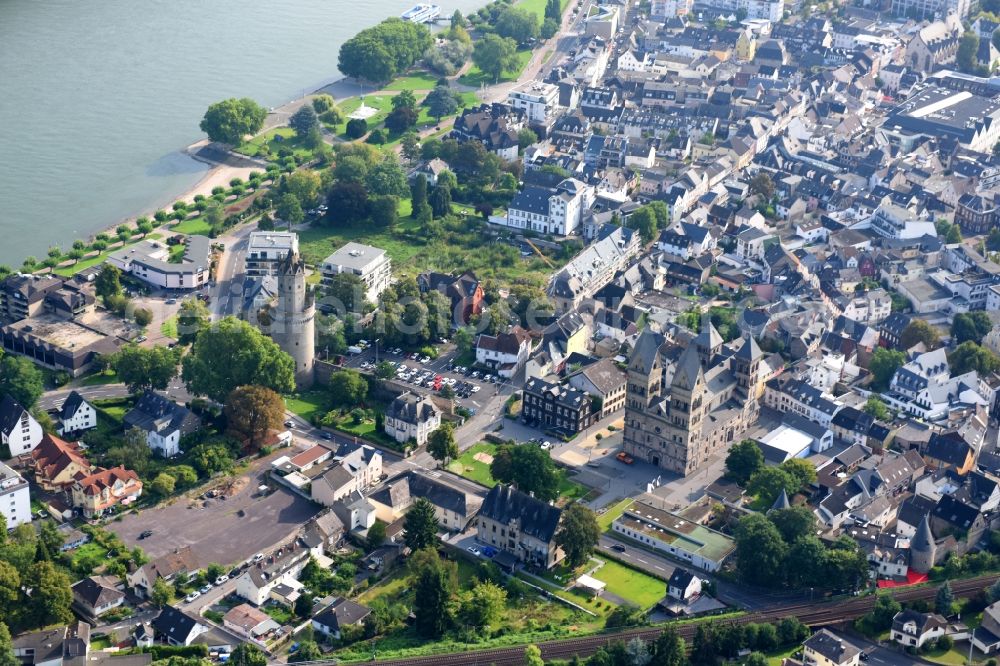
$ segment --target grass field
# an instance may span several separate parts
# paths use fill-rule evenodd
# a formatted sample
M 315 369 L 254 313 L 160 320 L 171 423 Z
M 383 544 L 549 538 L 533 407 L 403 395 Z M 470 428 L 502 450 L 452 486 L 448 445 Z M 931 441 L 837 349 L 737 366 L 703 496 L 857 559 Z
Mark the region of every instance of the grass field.
M 296 156 L 311 156 L 312 152 L 301 144 L 294 131 L 288 127 L 280 127 L 272 129 L 253 138 L 235 149 L 239 153 L 252 157 L 261 154 L 262 147 L 266 145 L 268 149 L 265 153 L 276 154 L 282 148 L 291 148 Z
M 135 236 L 122 246 L 107 250 L 96 255 L 85 259 L 68 266 L 58 267 L 53 270 L 55 274 L 66 277 L 71 276 L 87 268 L 103 263 L 109 254 L 118 250 L 146 239 L 152 240 L 162 238 L 162 233 L 150 233 L 144 238 Z
M 185 220 L 172 227 L 171 231 L 188 235 L 201 235 L 208 236 L 211 230 L 211 226 L 201 215 Z
M 490 473 L 489 464 L 475 459 L 476 455 L 482 453 L 492 456 L 498 447 L 494 444 L 481 442 L 466 450 L 460 457 L 449 466 L 449 470 L 455 473 L 488 487 L 494 486 L 497 482 Z M 559 489 L 559 496 L 563 502 L 581 497 L 588 492 L 588 488 L 567 478 L 565 470 L 556 470 L 560 476 Z
M 112 370 L 107 370 L 92 374 L 84 378 L 80 381 L 79 386 L 96 386 L 117 383 L 120 381 L 116 373 Z
M 459 83 L 469 86 L 478 87 L 484 84 L 489 86 L 495 82 L 484 73 L 474 64 L 466 74 L 458 79 Z M 532 51 L 528 49 L 522 49 L 517 52 L 518 64 L 516 68 L 512 70 L 505 71 L 498 82 L 506 82 L 513 81 L 518 78 L 526 66 L 532 55 Z
M 604 532 L 610 529 L 611 523 L 617 518 L 635 501 L 631 499 L 623 499 L 607 509 L 604 513 L 598 516 L 598 523 Z
M 177 324 L 177 315 L 173 315 L 163 322 L 160 327 L 160 333 L 164 336 L 176 339 L 178 337 Z
M 608 561 L 591 575 L 607 584 L 607 591 L 634 603 L 641 608 L 650 608 L 666 595 L 665 583 L 648 575 L 612 561 Z
M 429 72 L 424 71 L 420 71 L 403 77 L 399 77 L 382 89 L 386 91 L 400 91 L 405 90 L 418 91 L 431 91 L 435 86 L 439 78 Z
M 328 392 L 321 390 L 315 390 L 285 397 L 286 408 L 301 418 L 311 422 L 313 417 L 325 414 L 330 408 Z

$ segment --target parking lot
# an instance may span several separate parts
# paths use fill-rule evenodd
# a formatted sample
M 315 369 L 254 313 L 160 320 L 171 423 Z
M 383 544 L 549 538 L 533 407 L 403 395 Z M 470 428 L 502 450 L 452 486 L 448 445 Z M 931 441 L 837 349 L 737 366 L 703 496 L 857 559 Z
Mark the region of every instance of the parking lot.
M 434 359 L 414 353 L 407 353 L 400 349 L 380 350 L 377 356 L 371 347 L 364 346 L 361 353 L 348 356 L 344 365 L 364 371 L 373 371 L 379 362 L 389 362 L 395 368 L 395 381 L 409 385 L 415 392 L 440 393 L 447 385 L 453 390 L 457 404 L 475 414 L 487 398 L 509 386 L 509 381 L 490 374 L 452 364 L 456 354 L 452 351 Z
M 242 482 L 242 489 L 227 499 L 211 499 L 206 501 L 181 497 L 168 504 L 128 515 L 120 522 L 109 522 L 109 529 L 119 535 L 129 547 L 140 546 L 153 559 L 181 547 L 190 545 L 200 568 L 214 562 L 226 565 L 238 564 L 258 553 L 268 549 L 298 531 L 300 525 L 319 512 L 319 508 L 305 498 L 280 487 L 265 497 L 258 496 L 257 488 L 265 479 L 257 470 Z M 140 534 L 147 530 L 153 531 L 147 538 L 139 539 Z

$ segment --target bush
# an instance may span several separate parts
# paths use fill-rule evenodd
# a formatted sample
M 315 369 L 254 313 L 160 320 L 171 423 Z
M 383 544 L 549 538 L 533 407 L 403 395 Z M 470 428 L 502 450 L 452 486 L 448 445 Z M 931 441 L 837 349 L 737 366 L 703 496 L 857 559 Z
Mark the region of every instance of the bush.
M 360 138 L 368 133 L 368 125 L 366 119 L 359 119 L 355 118 L 348 121 L 345 130 L 346 134 L 349 138 L 356 139 Z
M 375 145 L 384 145 L 387 141 L 387 136 L 385 130 L 378 128 L 370 133 L 366 142 Z

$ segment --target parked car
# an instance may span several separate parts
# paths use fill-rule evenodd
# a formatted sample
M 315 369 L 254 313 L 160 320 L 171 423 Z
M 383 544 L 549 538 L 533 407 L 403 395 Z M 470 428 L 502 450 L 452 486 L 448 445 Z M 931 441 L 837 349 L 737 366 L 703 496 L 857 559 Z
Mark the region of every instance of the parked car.
M 619 461 L 630 465 L 634 463 L 634 459 L 623 450 L 616 455 L 616 459 Z
M 139 540 L 143 540 L 153 535 L 153 531 L 151 530 L 145 530 L 139 534 L 138 538 Z
M 618 552 L 622 552 L 622 553 L 626 551 L 626 547 L 622 544 L 620 544 L 616 543 L 611 546 L 611 549 Z
M 201 593 L 198 591 L 194 591 L 189 594 L 185 597 L 185 601 L 189 603 L 192 602 L 201 596 Z
M 217 587 L 223 584 L 229 580 L 229 576 L 227 575 L 221 575 L 215 579 L 214 583 Z
M 213 585 L 209 583 L 201 587 L 200 592 L 201 594 L 205 594 L 209 592 L 212 589 Z

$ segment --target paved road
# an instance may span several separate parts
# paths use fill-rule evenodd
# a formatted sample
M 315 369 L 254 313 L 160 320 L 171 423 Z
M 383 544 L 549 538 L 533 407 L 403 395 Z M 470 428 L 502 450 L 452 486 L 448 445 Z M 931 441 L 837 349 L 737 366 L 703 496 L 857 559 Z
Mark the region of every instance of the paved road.
M 68 396 L 74 390 L 81 394 L 84 398 L 94 400 L 126 397 L 131 395 L 123 383 L 110 384 L 62 389 L 45 393 L 38 401 L 39 408 L 46 410 L 60 408 Z M 175 400 L 183 402 L 190 400 L 191 396 L 176 378 L 167 389 L 167 394 Z
M 238 227 L 228 234 L 217 239 L 225 248 L 217 270 L 215 283 L 210 290 L 210 311 L 214 320 L 238 314 L 243 304 L 243 274 L 244 262 L 249 241 L 249 235 L 257 229 L 256 224 L 245 224 Z

